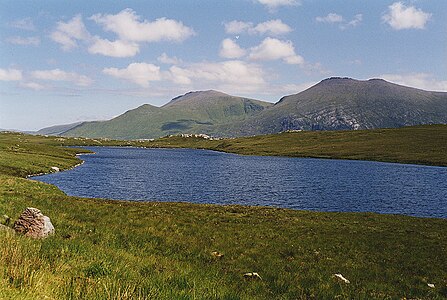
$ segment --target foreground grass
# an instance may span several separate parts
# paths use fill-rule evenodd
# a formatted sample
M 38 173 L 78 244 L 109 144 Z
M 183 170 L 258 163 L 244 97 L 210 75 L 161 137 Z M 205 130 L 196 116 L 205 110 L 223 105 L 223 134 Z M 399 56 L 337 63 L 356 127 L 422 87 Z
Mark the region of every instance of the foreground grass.
M 60 144 L 91 144 L 118 143 L 113 141 L 75 140 L 38 137 L 14 134 L 0 134 L 0 214 L 8 214 L 14 221 L 26 206 L 38 207 L 50 217 L 56 228 L 56 234 L 48 239 L 35 241 L 0 230 L 0 299 L 313 299 L 396 299 L 405 298 L 444 299 L 447 295 L 447 220 L 364 213 L 321 213 L 256 207 L 201 205 L 182 203 L 142 203 L 68 197 L 54 186 L 21 178 L 31 173 L 48 172 L 53 165 L 66 170 L 80 161 L 73 155 L 83 150 L 63 148 Z M 263 280 L 247 280 L 241 275 L 246 272 L 258 272 Z M 352 282 L 346 285 L 332 276 L 339 272 Z M 212 250 L 225 254 L 222 258 L 213 257 Z M 428 287 L 428 283 L 435 283 L 435 288 Z M 228 141 L 209 141 L 222 144 Z

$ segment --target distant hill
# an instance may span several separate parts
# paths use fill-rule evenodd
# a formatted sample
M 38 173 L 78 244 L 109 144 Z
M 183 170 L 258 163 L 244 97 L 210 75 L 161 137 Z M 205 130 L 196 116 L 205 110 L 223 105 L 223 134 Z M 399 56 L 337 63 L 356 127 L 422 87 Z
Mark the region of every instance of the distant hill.
M 249 117 L 254 116 L 263 110 L 271 106 L 271 103 L 241 97 L 231 96 L 214 90 L 191 92 L 175 98 L 162 107 L 158 107 L 146 104 L 125 113 L 109 121 L 93 122 L 85 122 L 63 133 L 63 135 L 68 136 L 105 137 L 119 139 L 129 139 L 152 138 L 173 134 L 184 133 L 205 133 L 213 135 L 221 135 L 216 129 L 225 124 L 242 121 Z
M 61 135 L 70 130 L 83 123 L 84 122 L 77 122 L 75 123 L 63 125 L 58 125 L 44 128 L 37 131 L 32 134 L 43 135 Z
M 246 98 L 231 96 L 214 90 L 191 92 L 173 99 L 161 108 L 146 104 L 125 113 L 109 121 L 93 122 L 85 122 L 67 130 L 61 134 L 69 136 L 102 137 L 122 139 L 155 138 L 171 134 L 186 133 L 204 133 L 216 136 L 242 136 L 274 133 L 290 130 L 348 130 L 382 128 L 394 128 L 413 125 L 430 124 L 447 124 L 447 93 L 426 91 L 394 84 L 381 79 L 372 79 L 363 81 L 347 78 L 333 77 L 323 81 L 302 92 L 281 98 L 276 104 Z
M 221 128 L 222 131 L 238 135 L 252 135 L 274 133 L 289 130 L 342 130 L 384 128 L 394 128 L 406 126 L 425 124 L 447 124 L 447 93 L 426 91 L 394 84 L 381 79 L 373 79 L 362 81 L 346 78 L 328 78 L 300 93 L 283 97 L 272 107 L 256 116 L 244 122 L 233 124 L 228 128 Z

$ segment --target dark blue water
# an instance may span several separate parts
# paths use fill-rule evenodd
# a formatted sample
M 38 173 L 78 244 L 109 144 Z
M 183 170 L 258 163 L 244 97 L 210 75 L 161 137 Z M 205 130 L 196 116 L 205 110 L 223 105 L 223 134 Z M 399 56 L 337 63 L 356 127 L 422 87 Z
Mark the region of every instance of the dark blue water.
M 200 203 L 258 205 L 321 211 L 354 211 L 403 214 L 418 216 L 447 218 L 447 168 L 399 164 L 358 161 L 271 157 L 243 156 L 203 150 L 179 149 L 152 149 L 105 147 L 88 147 L 97 154 L 81 156 L 85 163 L 73 170 L 36 177 L 35 179 L 56 185 L 69 195 L 117 199 L 152 201 L 182 201 Z

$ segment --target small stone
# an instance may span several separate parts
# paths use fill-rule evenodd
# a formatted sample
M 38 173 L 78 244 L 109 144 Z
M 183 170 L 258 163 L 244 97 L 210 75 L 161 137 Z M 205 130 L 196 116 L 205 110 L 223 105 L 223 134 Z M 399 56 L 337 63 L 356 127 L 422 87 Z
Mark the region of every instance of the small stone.
M 243 273 L 243 277 L 250 279 L 257 279 L 262 280 L 261 276 L 258 273 L 254 272 L 249 272 L 244 274 Z
M 54 166 L 50 168 L 52 169 L 50 170 L 56 171 L 54 172 L 59 172 L 60 170 L 60 168 Z
M 351 282 L 347 279 L 341 274 L 334 274 L 335 278 L 336 277 L 345 283 L 348 284 Z
M 221 253 L 217 251 L 215 251 L 211 252 L 212 255 L 217 258 L 222 258 L 224 255 Z
M 49 235 L 54 233 L 55 229 L 51 222 L 49 217 L 43 215 L 38 208 L 26 208 L 19 218 L 14 224 L 14 230 L 18 233 L 24 234 L 25 236 L 33 238 L 45 238 Z
M 434 288 L 435 288 L 435 285 L 431 283 L 426 284 L 429 286 L 427 287 Z

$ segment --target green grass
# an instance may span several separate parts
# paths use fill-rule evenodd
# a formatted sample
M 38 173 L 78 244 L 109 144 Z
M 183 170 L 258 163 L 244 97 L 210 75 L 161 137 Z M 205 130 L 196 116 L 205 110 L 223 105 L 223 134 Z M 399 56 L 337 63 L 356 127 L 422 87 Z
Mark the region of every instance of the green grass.
M 16 134 L 0 134 L 0 215 L 7 213 L 14 221 L 26 206 L 37 207 L 50 217 L 56 229 L 56 234 L 45 240 L 33 240 L 0 230 L 0 299 L 335 299 L 399 299 L 403 298 L 442 299 L 447 298 L 447 220 L 366 213 L 323 213 L 259 207 L 202 205 L 183 203 L 143 203 L 69 197 L 54 186 L 22 178 L 31 173 L 49 172 L 52 165 L 66 170 L 80 162 L 74 155 L 82 150 L 59 147 L 68 144 L 134 144 L 129 142 L 82 140 L 38 137 Z M 263 280 L 243 279 L 244 272 L 258 272 Z M 336 273 L 342 274 L 352 282 L 346 285 L 332 276 Z M 222 147 L 222 143 L 235 143 L 240 140 L 210 141 Z M 225 255 L 220 259 L 213 257 L 211 251 L 219 251 Z M 198 139 L 189 139 L 187 143 L 204 143 Z M 428 288 L 427 283 L 434 283 L 436 288 Z
M 200 139 L 196 139 L 175 137 L 158 139 L 147 145 L 154 147 L 172 147 L 201 148 L 247 155 L 267 155 L 299 157 L 350 159 L 421 164 L 447 166 L 447 125 L 426 126 L 406 127 L 397 129 L 385 129 L 350 131 L 314 131 L 292 132 L 244 138 L 228 139 L 217 141 L 204 141 Z

